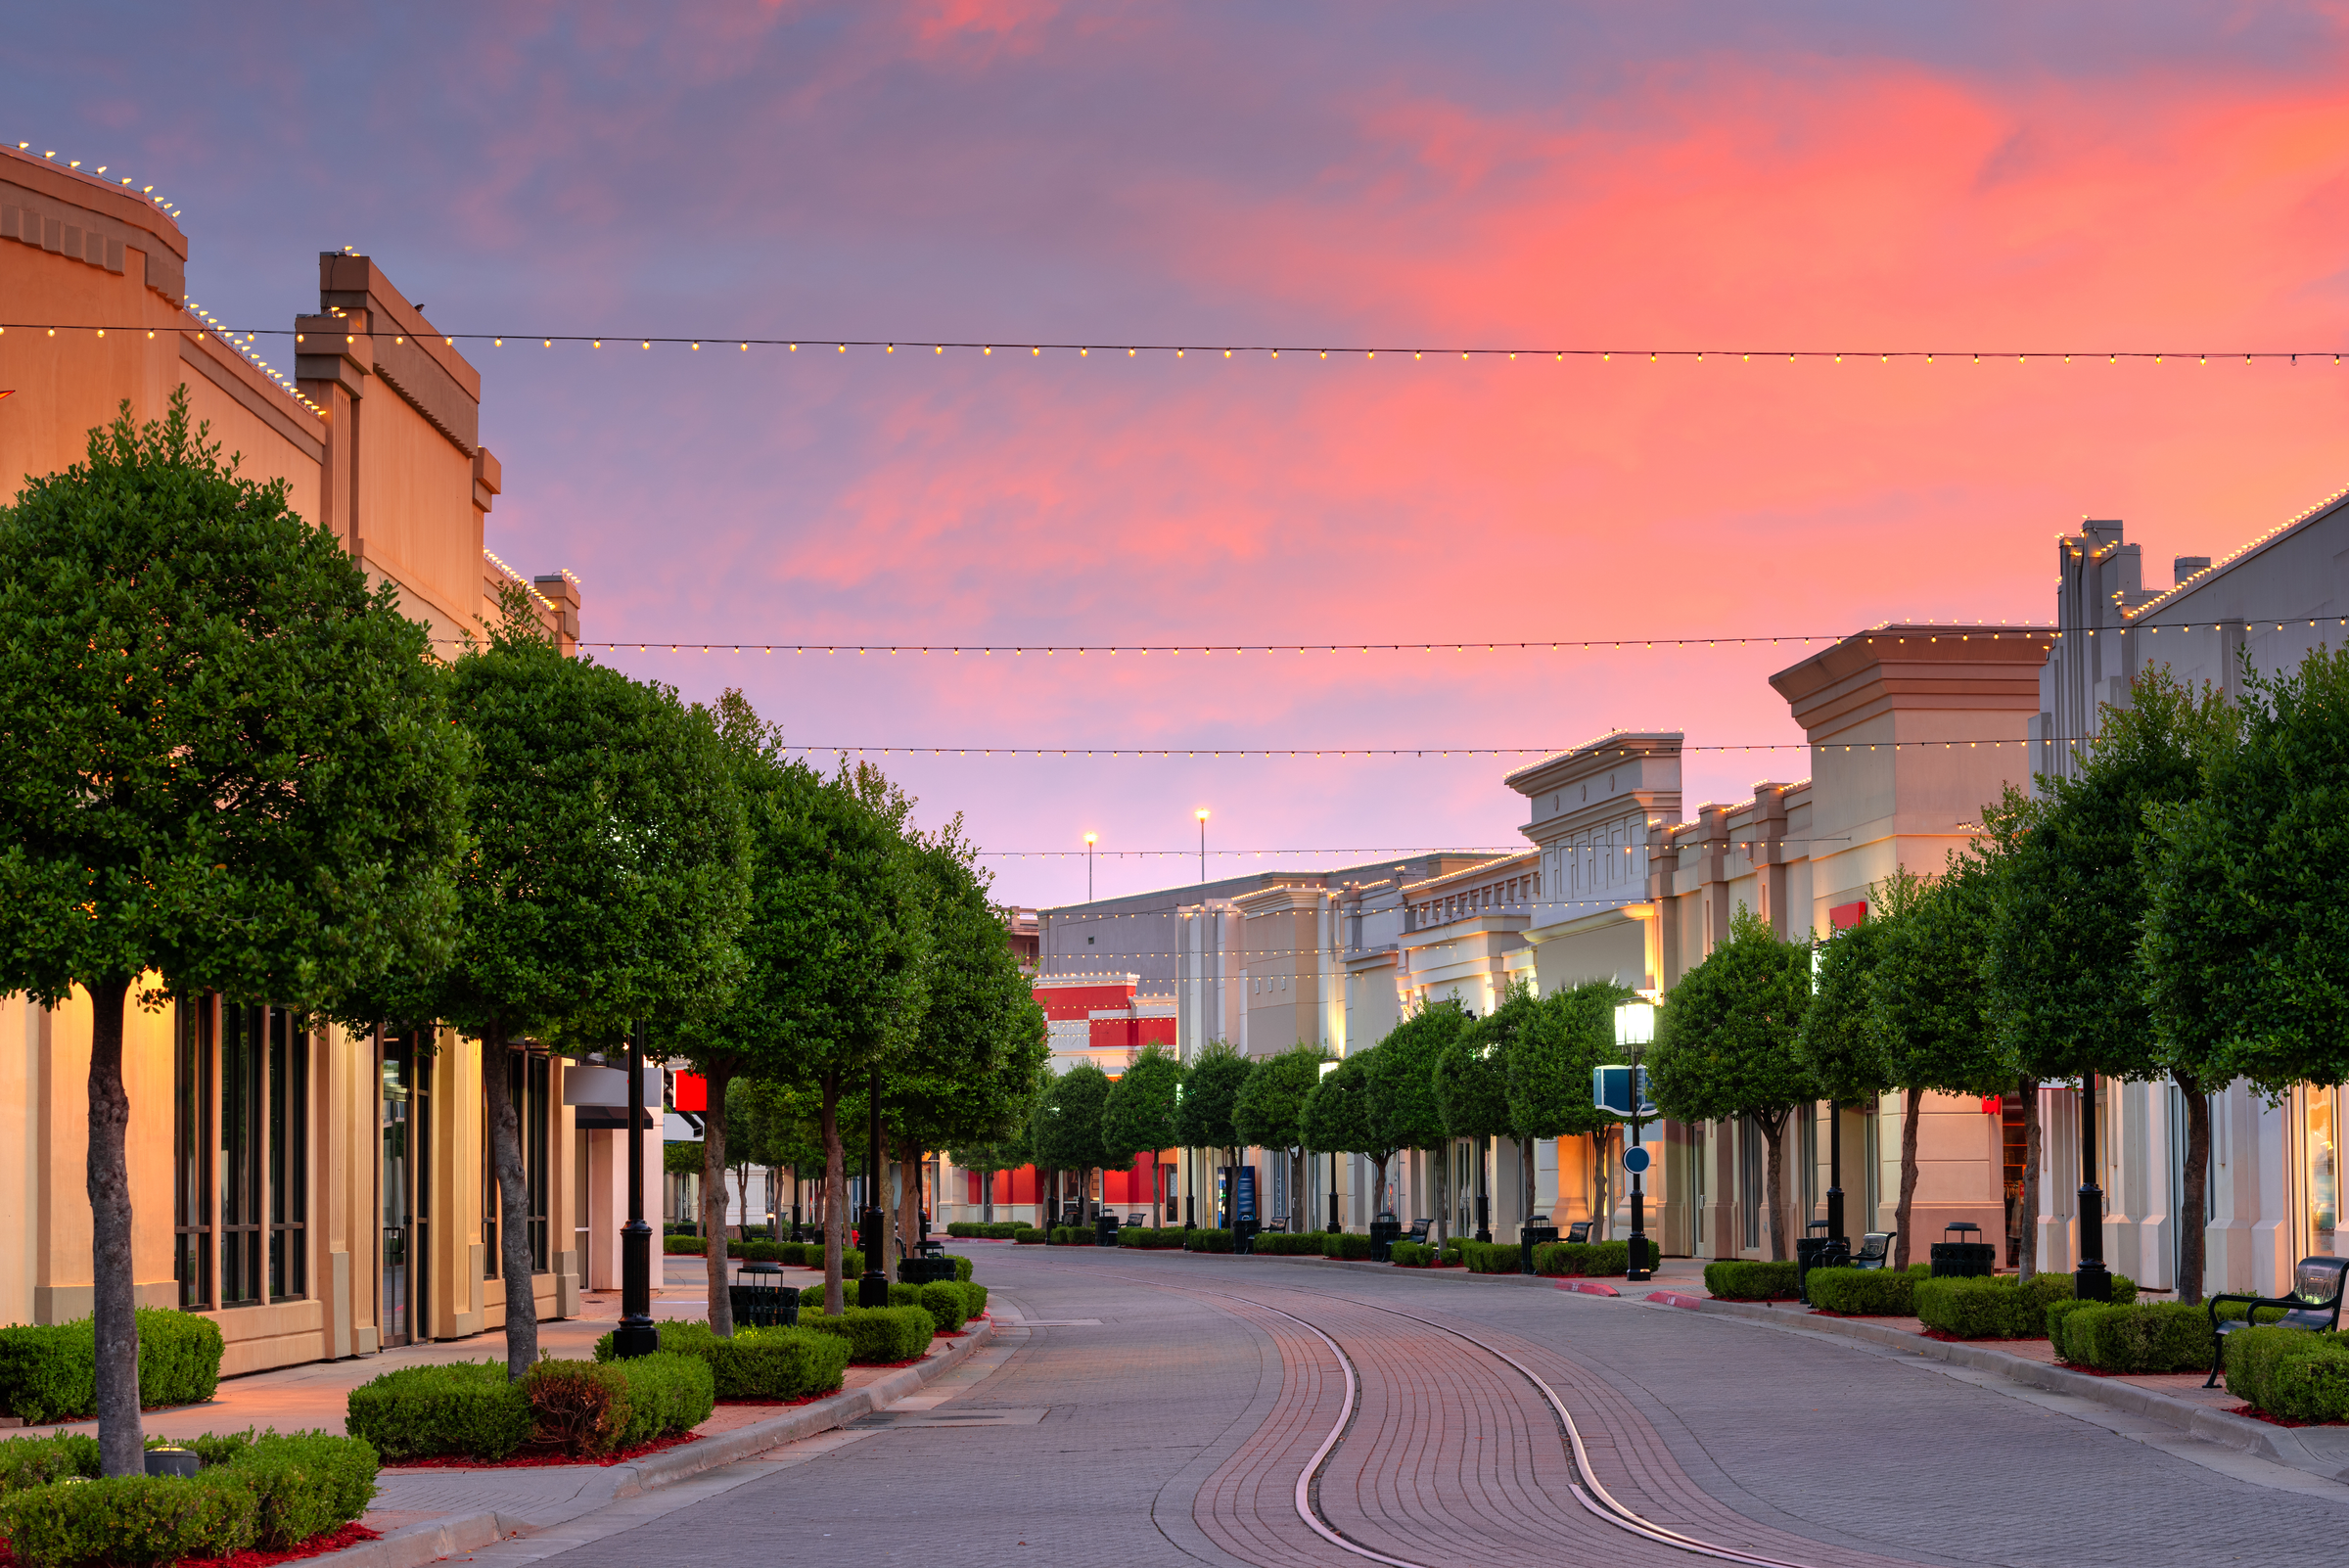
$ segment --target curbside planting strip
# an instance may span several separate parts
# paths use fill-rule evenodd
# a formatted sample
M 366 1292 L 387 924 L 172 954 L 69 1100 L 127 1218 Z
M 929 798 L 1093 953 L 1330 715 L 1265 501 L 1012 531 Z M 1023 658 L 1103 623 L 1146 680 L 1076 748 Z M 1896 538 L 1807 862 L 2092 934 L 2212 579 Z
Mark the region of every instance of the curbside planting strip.
M 2299 1431 L 2238 1416 L 2112 1378 L 2098 1377 L 1992 1349 L 1985 1343 L 1933 1340 L 1880 1323 L 1833 1317 L 1748 1303 L 1681 1298 L 1662 1302 L 1676 1293 L 1658 1292 L 1645 1300 L 1736 1316 L 1789 1330 L 1827 1333 L 1986 1372 L 2020 1385 L 2077 1397 L 2173 1427 L 2190 1436 L 2329 1480 L 2349 1482 L 2349 1472 L 2338 1455 L 2328 1455 L 2303 1440 Z
M 782 1414 L 611 1467 L 617 1483 L 608 1501 L 627 1499 L 845 1425 L 914 1394 L 921 1386 L 962 1362 L 992 1338 L 995 1322 L 990 1315 L 941 1352 L 853 1389 L 793 1408 Z M 490 1510 L 422 1522 L 308 1561 L 337 1568 L 415 1568 L 508 1538 L 530 1534 L 537 1526 Z

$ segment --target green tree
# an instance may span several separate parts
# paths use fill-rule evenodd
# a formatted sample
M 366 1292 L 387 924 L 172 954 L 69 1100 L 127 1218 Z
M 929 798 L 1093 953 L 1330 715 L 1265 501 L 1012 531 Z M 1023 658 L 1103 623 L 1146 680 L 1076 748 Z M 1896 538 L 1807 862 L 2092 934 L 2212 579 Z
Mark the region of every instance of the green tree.
M 1600 1135 L 1619 1124 L 1592 1103 L 1592 1070 L 1598 1066 L 1625 1060 L 1615 1037 L 1614 1009 L 1637 993 L 1610 980 L 1590 980 L 1549 993 L 1517 1032 L 1505 1056 L 1511 1121 L 1527 1139 L 1593 1136 L 1592 1214 L 1605 1215 L 1612 1207 L 1606 1179 L 1608 1165 Z M 1529 1169 L 1526 1191 L 1534 1190 Z
M 1383 1195 L 1387 1188 L 1389 1165 L 1397 1148 L 1375 1116 L 1370 1072 L 1376 1049 L 1375 1045 L 1343 1057 L 1334 1071 L 1319 1080 L 1308 1097 L 1300 1119 L 1302 1135 L 1307 1146 L 1318 1152 L 1361 1154 L 1371 1160 L 1375 1170 L 1374 1194 Z M 1374 1197 L 1371 1214 L 1377 1214 Z
M 2013 1064 L 2000 1046 L 1984 977 L 1989 932 L 2003 876 L 1979 849 L 1948 855 L 1943 876 L 1928 883 L 1898 870 L 1884 885 L 1887 919 L 1880 952 L 1868 981 L 1874 1043 L 1888 1077 L 1904 1093 L 1900 1186 L 1896 1210 L 1895 1268 L 1906 1268 L 1911 1252 L 1913 1197 L 1918 1170 L 1916 1153 L 1923 1093 L 1935 1091 L 1969 1096 L 2001 1093 L 2013 1077 Z
M 1039 1078 L 1032 1081 L 1019 1124 L 1003 1136 L 987 1140 L 952 1144 L 947 1155 L 956 1167 L 980 1176 L 983 1219 L 991 1221 L 993 1212 L 993 1177 L 1000 1172 L 1014 1171 L 1035 1161 L 1029 1130 L 1034 1105 L 1042 1087 Z
M 1476 1144 L 1479 1185 L 1483 1183 L 1487 1150 L 1494 1138 L 1516 1135 L 1507 1090 L 1507 1054 L 1525 1023 L 1540 1010 L 1529 987 L 1522 984 L 1511 987 L 1498 1006 L 1486 1016 L 1470 1021 L 1440 1052 L 1432 1075 L 1439 1111 L 1450 1136 L 1471 1140 Z M 1480 1238 L 1490 1238 L 1490 1209 L 1480 1212 Z M 1522 1145 L 1530 1167 L 1531 1139 Z
M 1816 1099 L 1818 1086 L 1793 1048 L 1810 999 L 1809 944 L 1785 941 L 1741 905 L 1732 917 L 1730 937 L 1669 991 L 1658 1023 L 1658 1041 L 1648 1058 L 1657 1104 L 1665 1116 L 1685 1122 L 1749 1118 L 1765 1138 L 1771 1194 L 1773 1258 L 1783 1262 L 1789 1251 L 1789 1205 L 1784 1168 L 1783 1134 L 1792 1113 Z
M 1235 1165 L 1240 1139 L 1233 1125 L 1233 1109 L 1254 1064 L 1227 1040 L 1211 1040 L 1185 1070 L 1175 1125 L 1183 1148 L 1204 1148 L 1216 1153 L 1229 1152 Z
M 777 873 L 761 882 L 750 985 L 763 996 L 767 1025 L 785 1044 L 795 1081 L 814 1089 L 825 1155 L 826 1313 L 837 1316 L 844 1308 L 840 1258 L 847 1222 L 841 1110 L 843 1094 L 865 1094 L 872 1077 L 906 1051 L 924 1021 L 933 960 L 931 884 L 904 833 L 912 803 L 872 766 L 860 762 L 824 781 L 804 769 L 789 770 L 770 801 Z
M 725 1101 L 726 1130 L 729 1167 L 734 1173 L 741 1211 L 738 1221 L 738 1235 L 746 1235 L 750 1219 L 748 1205 L 748 1172 L 763 1168 L 769 1176 L 768 1201 L 775 1206 L 778 1225 L 787 1216 L 789 1205 L 779 1197 L 774 1184 L 782 1169 L 798 1164 L 809 1142 L 795 1100 L 782 1086 L 768 1080 L 738 1078 L 730 1084 Z
M 2240 1076 L 2277 1100 L 2295 1084 L 2349 1080 L 2349 968 L 2339 934 L 2349 925 L 2349 651 L 2317 650 L 2292 673 L 2268 676 L 2247 669 L 2243 704 L 2229 710 L 2211 694 L 2165 693 L 2158 707 L 2142 689 L 2136 695 L 2137 733 L 2113 734 L 2114 713 L 2090 765 L 2093 772 L 2108 740 L 2144 756 L 2137 774 L 2168 788 L 2144 790 L 2147 834 L 2138 841 L 2142 905 L 2141 960 L 2144 1004 L 2158 1051 L 2187 1097 L 2188 1131 L 2181 1287 L 2199 1291 L 2210 1092 Z M 2178 777 L 2181 760 L 2191 765 L 2191 779 Z
M 1103 1117 L 1103 1143 L 1114 1164 L 1129 1165 L 1140 1153 L 1161 1151 L 1177 1146 L 1176 1115 L 1183 1073 L 1178 1060 L 1165 1045 L 1154 1042 L 1142 1046 L 1113 1085 Z M 1153 1225 L 1159 1223 L 1165 1210 L 1153 1197 Z
M 2151 1010 L 2140 945 L 2159 873 L 2148 816 L 2200 798 L 2203 761 L 2234 731 L 2235 713 L 2215 690 L 2194 695 L 2159 666 L 2137 678 L 2127 707 L 2106 706 L 2099 734 L 2074 777 L 2042 779 L 2039 801 L 2004 807 L 2014 827 L 2011 851 L 2002 849 L 1984 958 L 1993 1013 L 2007 1052 L 2030 1084 L 2034 1111 L 2039 1078 L 2091 1072 L 2131 1081 L 2172 1076 L 2185 1097 L 2188 1131 L 2181 1216 L 2181 1300 L 2200 1300 L 2209 1143 L 2208 1093 L 2227 1080 L 2213 1077 L 2208 1033 L 2170 1029 Z
M 1238 1143 L 1279 1152 L 1289 1166 L 1290 1222 L 1293 1229 L 1304 1229 L 1303 1217 L 1311 1208 L 1304 1200 L 1306 1185 L 1301 1112 L 1319 1077 L 1320 1065 L 1330 1058 L 1319 1046 L 1300 1042 L 1277 1054 L 1260 1060 L 1244 1084 L 1233 1105 L 1232 1122 Z
M 91 432 L 85 464 L 29 483 L 0 517 L 0 988 L 56 1007 L 78 986 L 93 1004 L 85 1177 L 91 1208 L 96 1399 L 105 1475 L 143 1473 L 123 1052 L 124 1009 L 134 984 L 145 1008 L 217 992 L 229 999 L 323 1009 L 392 965 L 432 962 L 450 944 L 470 744 L 449 722 L 426 629 L 399 617 L 392 588 L 373 590 L 336 537 L 291 513 L 284 484 L 245 481 L 190 424 L 183 387 L 162 422 L 134 428 L 127 403 L 111 429 Z
M 1034 1143 L 1040 1163 L 1054 1171 L 1074 1171 L 1080 1178 L 1077 1223 L 1084 1223 L 1089 1217 L 1086 1176 L 1110 1163 L 1102 1139 L 1103 1113 L 1112 1087 L 1106 1072 L 1090 1061 L 1081 1061 L 1051 1080 L 1038 1103 L 1032 1123 Z
M 474 844 L 456 878 L 463 929 L 446 964 L 396 974 L 347 1006 L 387 1019 L 442 1021 L 479 1039 L 500 1215 L 500 1254 L 509 1373 L 518 1379 L 537 1358 L 527 1182 L 512 1084 L 517 1042 L 569 1037 L 608 1043 L 635 1021 L 694 1018 L 740 979 L 744 960 L 736 945 L 748 894 L 749 844 L 740 795 L 710 713 L 682 706 L 673 691 L 558 652 L 519 591 L 507 595 L 505 622 L 452 667 L 450 710 L 478 746 L 483 766 L 471 800 Z
M 1470 1020 L 1456 995 L 1426 1003 L 1405 1018 L 1378 1042 L 1369 1075 L 1375 1123 L 1396 1147 L 1435 1153 L 1437 1212 L 1432 1236 L 1440 1243 L 1449 1234 L 1447 1136 L 1434 1082 L 1436 1065 L 1444 1050 Z

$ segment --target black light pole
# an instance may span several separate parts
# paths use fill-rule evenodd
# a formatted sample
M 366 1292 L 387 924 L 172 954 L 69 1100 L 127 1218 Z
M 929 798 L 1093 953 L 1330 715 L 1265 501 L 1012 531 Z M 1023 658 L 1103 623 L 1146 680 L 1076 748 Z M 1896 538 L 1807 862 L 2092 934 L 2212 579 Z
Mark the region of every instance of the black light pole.
M 2078 1191 L 2079 1260 L 2075 1274 L 2075 1299 L 2107 1303 L 2111 1297 L 2111 1278 L 2101 1256 L 2102 1194 L 2096 1176 L 2096 1075 L 2090 1071 L 2083 1074 L 2080 1118 L 2080 1133 L 2082 1177 Z
M 1084 836 L 1086 848 L 1087 877 L 1087 903 L 1094 900 L 1094 849 L 1097 839 L 1097 834 L 1088 831 Z
M 1640 1000 L 1616 1007 L 1616 1028 L 1618 1042 L 1630 1046 L 1632 1057 L 1626 1093 L 1628 1135 L 1624 1162 L 1632 1176 L 1631 1222 L 1627 1282 L 1644 1281 L 1652 1277 L 1644 1229 L 1643 1175 L 1648 1159 L 1639 1134 L 1643 1126 L 1640 1061 L 1644 1046 L 1653 1040 L 1655 1004 Z
M 1829 1241 L 1845 1241 L 1844 1192 L 1840 1185 L 1840 1105 L 1830 1099 L 1830 1184 L 1826 1193 L 1826 1218 L 1828 1224 Z
M 1328 1155 L 1330 1167 L 1329 1213 L 1328 1230 L 1333 1234 L 1341 1230 L 1339 1192 L 1339 1152 L 1332 1150 Z
M 1206 847 L 1207 825 L 1210 813 L 1207 808 L 1199 808 L 1196 813 L 1200 834 L 1200 881 L 1203 886 L 1207 880 L 1207 870 L 1206 866 L 1207 853 Z
M 1489 1209 L 1490 1205 L 1487 1175 L 1487 1156 L 1490 1137 L 1478 1137 L 1477 1142 L 1477 1181 L 1476 1208 L 1477 1222 L 1475 1239 L 1481 1243 L 1490 1243 L 1492 1239 Z
M 629 1035 L 626 1097 L 629 1106 L 627 1163 L 628 1219 L 622 1229 L 622 1313 L 615 1333 L 615 1357 L 630 1360 L 659 1351 L 659 1333 L 650 1315 L 651 1229 L 644 1217 L 643 1105 L 642 1100 L 644 1029 L 639 1023 Z
M 860 1227 L 865 1267 L 859 1280 L 858 1306 L 870 1308 L 888 1306 L 889 1293 L 886 1223 L 881 1197 L 881 1079 L 877 1068 L 871 1074 L 869 1091 L 868 1143 L 865 1207 Z

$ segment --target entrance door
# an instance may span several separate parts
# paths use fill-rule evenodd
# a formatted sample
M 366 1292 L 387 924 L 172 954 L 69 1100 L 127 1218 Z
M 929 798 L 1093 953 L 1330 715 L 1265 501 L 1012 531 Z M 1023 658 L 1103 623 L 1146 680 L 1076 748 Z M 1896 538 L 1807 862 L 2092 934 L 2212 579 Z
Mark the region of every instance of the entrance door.
M 412 1046 L 406 1038 L 385 1039 L 379 1074 L 381 1087 L 382 1301 L 381 1316 L 384 1344 L 392 1346 L 410 1344 L 413 1337 L 411 1295 L 409 1200 L 412 1158 Z

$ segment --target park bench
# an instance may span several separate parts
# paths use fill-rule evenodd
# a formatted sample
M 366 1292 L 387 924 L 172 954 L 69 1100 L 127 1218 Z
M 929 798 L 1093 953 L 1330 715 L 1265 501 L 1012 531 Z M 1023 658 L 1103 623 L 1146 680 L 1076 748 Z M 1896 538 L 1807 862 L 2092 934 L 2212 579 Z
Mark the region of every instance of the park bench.
M 1888 1267 L 1893 1241 L 1898 1232 L 1870 1232 L 1864 1235 L 1861 1247 L 1852 1254 L 1847 1267 L 1862 1269 L 1882 1269 Z
M 1138 1211 L 1128 1213 L 1124 1222 L 1128 1227 L 1141 1227 L 1149 1218 L 1148 1212 Z
M 1569 1244 L 1588 1244 L 1593 1222 L 1587 1220 L 1580 1222 L 1573 1222 L 1568 1226 L 1566 1239 Z
M 1406 1235 L 1403 1238 L 1415 1244 L 1425 1244 L 1432 1224 L 1432 1219 L 1423 1218 L 1415 1220 Z
M 2210 1298 L 2209 1309 L 2213 1331 L 2213 1364 L 2205 1388 L 2215 1387 L 2223 1370 L 2224 1337 L 2236 1329 L 2253 1325 L 2260 1309 L 2278 1310 L 2280 1316 L 2264 1326 L 2281 1326 L 2311 1331 L 2337 1330 L 2342 1302 L 2344 1276 L 2349 1274 L 2349 1260 L 2326 1255 L 2301 1258 L 2293 1273 L 2294 1294 L 2277 1298 L 2261 1298 L 2237 1294 L 2222 1294 Z M 2220 1322 L 2217 1312 L 2223 1303 L 2245 1303 L 2248 1309 L 2243 1319 Z

